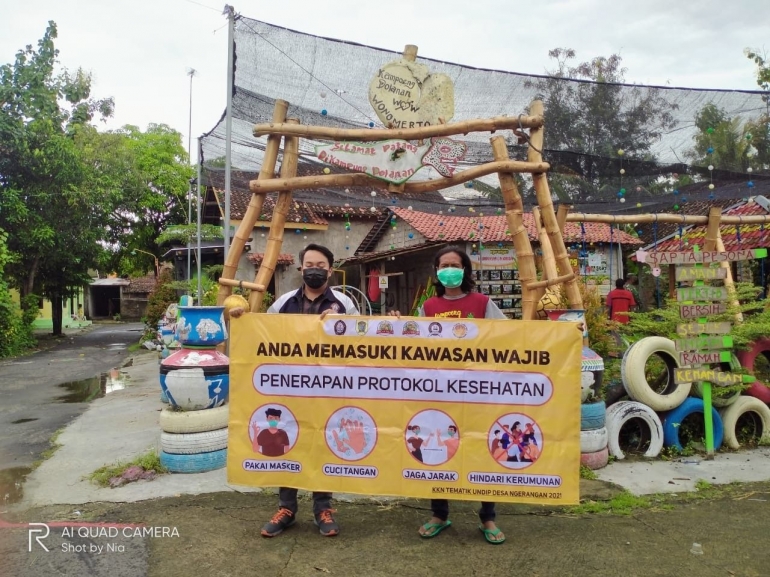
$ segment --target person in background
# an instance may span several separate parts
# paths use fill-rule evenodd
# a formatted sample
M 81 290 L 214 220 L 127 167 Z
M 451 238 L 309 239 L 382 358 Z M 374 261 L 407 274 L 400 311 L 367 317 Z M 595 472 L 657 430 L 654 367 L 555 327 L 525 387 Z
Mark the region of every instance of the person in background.
M 633 294 L 628 290 L 624 288 L 625 282 L 623 279 L 617 279 L 615 283 L 616 288 L 608 293 L 606 299 L 606 303 L 611 320 L 625 324 L 629 322 L 628 312 L 637 304 Z
M 475 286 L 471 260 L 465 251 L 459 247 L 447 246 L 438 251 L 434 259 L 434 270 L 437 279 L 434 283 L 436 295 L 426 300 L 418 310 L 417 317 L 451 318 L 507 319 L 506 317 L 488 296 L 474 291 Z M 445 499 L 431 499 L 432 518 L 419 529 L 419 534 L 424 538 L 432 538 L 451 525 L 449 518 L 449 501 Z M 482 502 L 479 516 L 481 523 L 479 527 L 487 541 L 492 544 L 502 544 L 505 540 L 505 536 L 495 523 L 495 502 Z M 400 311 L 390 311 L 389 314 L 400 318 Z
M 329 281 L 333 273 L 332 265 L 334 260 L 333 253 L 326 247 L 315 244 L 308 244 L 299 254 L 303 283 L 299 289 L 282 294 L 269 308 L 267 313 L 302 314 L 319 314 L 322 320 L 328 313 L 355 315 L 359 314 L 356 304 L 349 297 L 342 293 L 329 288 Z M 262 527 L 261 536 L 273 538 L 295 523 L 298 509 L 298 489 L 281 487 L 279 491 L 279 508 L 275 515 Z M 333 518 L 331 504 L 332 492 L 313 492 L 313 510 L 316 524 L 322 536 L 336 536 L 339 532 L 339 526 Z M 230 318 L 237 318 L 243 314 L 244 310 L 240 308 L 233 308 L 230 312 Z
M 635 300 L 637 309 L 641 309 L 641 302 L 639 292 L 639 281 L 638 276 L 634 274 L 629 274 L 626 279 L 625 288 L 631 292 Z

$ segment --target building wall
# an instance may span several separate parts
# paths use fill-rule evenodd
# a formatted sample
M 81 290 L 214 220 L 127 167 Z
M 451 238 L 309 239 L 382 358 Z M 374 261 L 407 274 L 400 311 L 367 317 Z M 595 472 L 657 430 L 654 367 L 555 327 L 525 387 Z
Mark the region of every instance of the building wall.
M 62 328 L 72 328 L 89 325 L 91 321 L 77 320 L 79 309 L 84 307 L 84 293 L 82 287 L 72 298 L 64 299 L 62 305 Z M 42 299 L 42 307 L 39 308 L 38 316 L 33 324 L 33 328 L 37 330 L 53 329 L 52 316 L 52 303 L 47 299 Z M 12 300 L 19 305 L 20 299 L 19 293 L 15 289 L 11 289 Z M 73 314 L 77 317 L 73 319 Z
M 146 296 L 142 297 L 141 295 L 125 293 L 124 291 L 121 303 L 121 320 L 126 321 L 138 321 L 146 315 L 148 300 Z

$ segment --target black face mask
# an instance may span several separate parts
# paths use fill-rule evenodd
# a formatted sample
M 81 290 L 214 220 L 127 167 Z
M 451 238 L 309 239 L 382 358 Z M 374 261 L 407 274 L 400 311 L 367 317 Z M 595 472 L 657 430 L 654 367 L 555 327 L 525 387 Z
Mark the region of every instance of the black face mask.
M 303 270 L 302 276 L 305 284 L 312 289 L 319 289 L 328 281 L 328 271 L 320 268 L 308 268 Z

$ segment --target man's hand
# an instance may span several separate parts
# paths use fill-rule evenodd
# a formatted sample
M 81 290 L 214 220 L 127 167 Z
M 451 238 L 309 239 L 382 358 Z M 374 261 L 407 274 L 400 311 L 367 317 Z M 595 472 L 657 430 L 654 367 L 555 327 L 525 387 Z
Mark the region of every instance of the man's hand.
M 320 320 L 322 320 L 322 321 L 330 314 L 331 310 L 329 309 L 326 310 L 320 313 Z
M 401 314 L 400 311 L 396 310 L 392 310 L 392 311 L 387 312 L 388 316 L 392 316 L 396 317 L 400 319 L 401 318 Z
M 237 318 L 243 315 L 245 311 L 246 310 L 242 307 L 235 307 L 229 311 L 229 314 L 230 318 Z

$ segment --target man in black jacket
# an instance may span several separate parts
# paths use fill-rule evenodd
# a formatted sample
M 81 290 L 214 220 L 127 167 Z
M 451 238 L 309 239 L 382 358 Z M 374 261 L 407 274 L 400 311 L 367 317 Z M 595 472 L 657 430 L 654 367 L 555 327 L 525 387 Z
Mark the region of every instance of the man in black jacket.
M 299 254 L 303 283 L 298 290 L 286 293 L 276 299 L 267 312 L 272 313 L 299 314 L 320 314 L 322 318 L 329 314 L 338 314 L 359 315 L 355 302 L 344 294 L 328 287 L 332 273 L 333 253 L 326 247 L 315 244 L 308 244 Z M 279 490 L 279 509 L 261 531 L 263 537 L 275 537 L 295 523 L 298 508 L 297 489 L 282 486 Z M 332 515 L 331 503 L 332 493 L 326 492 L 313 492 L 313 510 L 316 524 L 323 536 L 336 536 L 339 532 L 339 527 Z M 230 316 L 236 318 L 243 313 L 243 309 L 235 308 L 230 311 Z

